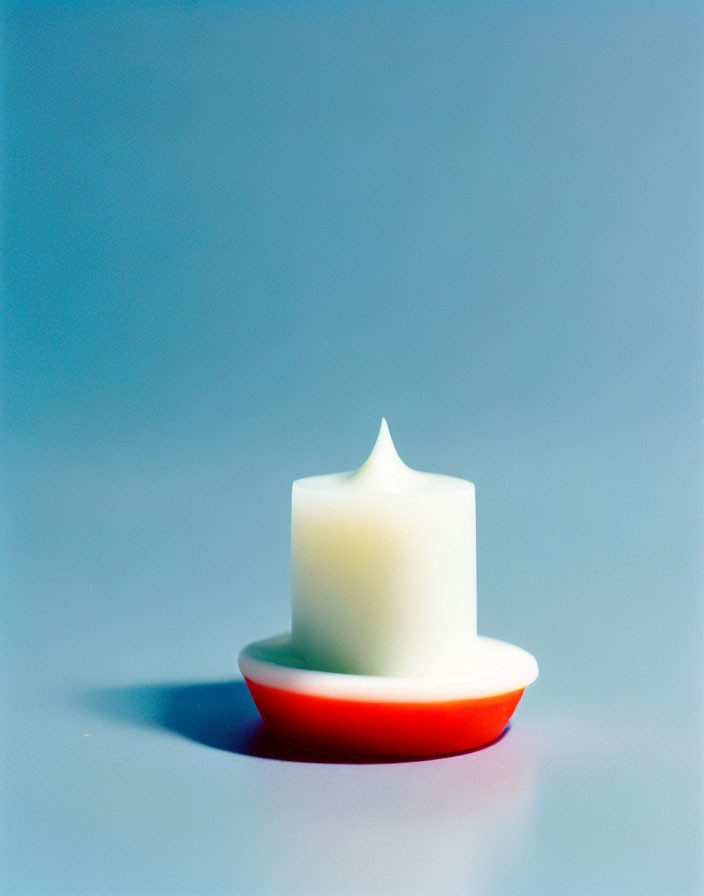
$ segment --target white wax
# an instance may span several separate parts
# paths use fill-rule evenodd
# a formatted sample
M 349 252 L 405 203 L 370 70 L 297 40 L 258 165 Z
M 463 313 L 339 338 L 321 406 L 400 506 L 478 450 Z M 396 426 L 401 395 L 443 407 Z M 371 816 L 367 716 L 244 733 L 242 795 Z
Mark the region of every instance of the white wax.
M 292 496 L 292 647 L 315 669 L 366 675 L 441 678 L 463 677 L 471 672 L 471 654 L 476 635 L 475 489 L 472 483 L 458 478 L 412 471 L 399 459 L 384 420 L 369 460 L 356 472 L 313 477 L 294 481 Z

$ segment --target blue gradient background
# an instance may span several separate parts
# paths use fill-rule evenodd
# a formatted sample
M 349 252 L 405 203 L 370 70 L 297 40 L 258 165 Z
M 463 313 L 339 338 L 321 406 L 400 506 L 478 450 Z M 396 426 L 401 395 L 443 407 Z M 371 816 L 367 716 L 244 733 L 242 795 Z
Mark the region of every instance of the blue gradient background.
M 5 730 L 3 892 L 14 894 L 547 894 L 701 892 L 702 792 L 702 308 L 704 225 L 704 15 L 697 4 L 502 4 L 13 4 L 4 16 L 4 278 L 7 296 L 5 424 L 10 562 L 2 629 Z M 312 762 L 267 740 L 236 674 L 239 647 L 288 625 L 289 500 L 293 478 L 358 466 L 372 444 L 382 413 L 409 465 L 471 478 L 477 485 L 480 631 L 530 648 L 542 666 L 506 737 L 484 752 L 417 763 Z

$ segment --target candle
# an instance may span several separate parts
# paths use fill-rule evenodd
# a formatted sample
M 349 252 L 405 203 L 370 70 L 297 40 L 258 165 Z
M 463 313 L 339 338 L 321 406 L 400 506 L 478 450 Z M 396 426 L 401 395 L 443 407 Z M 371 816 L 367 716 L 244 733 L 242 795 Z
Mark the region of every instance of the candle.
M 429 756 L 476 748 L 500 737 L 526 687 L 539 676 L 536 658 L 517 646 L 476 634 L 475 492 L 472 483 L 458 478 L 424 473 L 406 467 L 397 454 L 384 420 L 370 458 L 355 472 L 312 477 L 294 481 L 292 495 L 292 631 L 250 644 L 240 652 L 239 665 L 257 707 L 270 730 L 286 741 L 342 752 L 378 756 Z
M 311 668 L 359 675 L 452 680 L 472 674 L 472 646 L 477 637 L 476 604 L 475 491 L 473 483 L 458 478 L 416 471 L 404 465 L 397 453 L 385 419 L 369 459 L 355 472 L 318 476 L 295 481 L 292 492 L 292 647 Z

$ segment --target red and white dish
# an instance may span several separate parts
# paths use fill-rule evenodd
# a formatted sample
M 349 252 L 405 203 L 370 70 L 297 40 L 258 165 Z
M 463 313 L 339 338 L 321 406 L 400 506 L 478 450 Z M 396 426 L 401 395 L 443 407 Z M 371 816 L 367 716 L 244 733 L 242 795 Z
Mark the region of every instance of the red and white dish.
M 365 676 L 309 669 L 291 647 L 289 635 L 282 635 L 248 645 L 239 655 L 239 666 L 262 718 L 272 732 L 285 741 L 322 750 L 358 755 L 407 758 L 464 752 L 491 743 L 503 733 L 525 689 L 539 675 L 535 657 L 519 647 L 490 638 L 478 637 L 471 644 L 468 670 L 464 677 L 450 680 Z

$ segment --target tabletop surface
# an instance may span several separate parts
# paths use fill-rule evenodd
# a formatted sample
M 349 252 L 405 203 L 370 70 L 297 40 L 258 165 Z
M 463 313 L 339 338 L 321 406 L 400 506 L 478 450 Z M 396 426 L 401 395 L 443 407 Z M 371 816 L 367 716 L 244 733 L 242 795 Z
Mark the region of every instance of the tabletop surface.
M 697 4 L 279 4 L 275 3 L 7 4 L 4 19 L 6 377 L 7 595 L 3 611 L 3 894 L 690 894 L 702 892 L 702 375 L 703 17 Z M 290 487 L 295 478 L 355 468 L 366 457 L 385 414 L 401 456 L 412 467 L 469 478 L 477 485 L 479 631 L 534 652 L 541 669 L 500 741 L 471 754 L 414 762 L 364 762 L 310 754 L 280 745 L 264 730 L 235 665 L 239 648 L 288 626 Z

